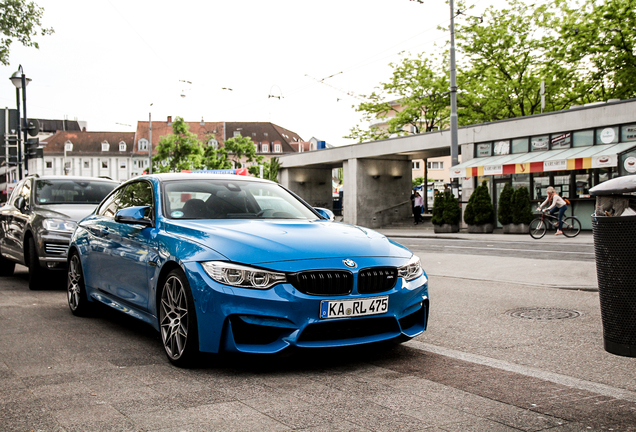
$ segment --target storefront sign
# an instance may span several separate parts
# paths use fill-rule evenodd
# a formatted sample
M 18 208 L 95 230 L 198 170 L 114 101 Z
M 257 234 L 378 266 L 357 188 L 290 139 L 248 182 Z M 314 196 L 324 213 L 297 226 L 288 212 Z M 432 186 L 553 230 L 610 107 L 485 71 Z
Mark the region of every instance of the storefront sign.
M 563 159 L 565 160 L 554 160 L 544 161 L 543 164 L 543 170 L 546 171 L 553 171 L 566 170 L 567 168 L 567 160 Z
M 506 155 L 510 154 L 510 141 L 506 140 L 504 141 L 499 141 L 495 143 L 494 150 L 494 155 Z
M 571 138 L 571 134 L 569 133 L 564 133 L 566 134 L 555 135 L 557 136 L 552 136 L 551 143 L 551 148 L 554 149 L 565 148 L 569 148 L 570 146 Z
M 487 143 L 489 144 L 478 144 L 477 147 L 477 157 L 486 157 L 491 156 L 492 143 Z
M 617 155 L 601 155 L 592 157 L 592 168 L 612 167 L 617 165 Z
M 450 176 L 451 178 L 455 178 L 466 177 L 466 169 L 464 168 L 455 168 L 451 167 L 450 172 Z
M 483 174 L 484 176 L 497 175 L 501 175 L 503 172 L 503 165 L 488 165 L 483 167 Z
M 604 129 L 603 129 L 600 135 L 600 140 L 605 144 L 609 144 L 615 141 L 616 135 L 614 128 L 606 128 Z
M 627 158 L 626 158 L 624 162 L 624 168 L 627 172 L 632 173 L 636 173 L 636 157 L 631 156 Z

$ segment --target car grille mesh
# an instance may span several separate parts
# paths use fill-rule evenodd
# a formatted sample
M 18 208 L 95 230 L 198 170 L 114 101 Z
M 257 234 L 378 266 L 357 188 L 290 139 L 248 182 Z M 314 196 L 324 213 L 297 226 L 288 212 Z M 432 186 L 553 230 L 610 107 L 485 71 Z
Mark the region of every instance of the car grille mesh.
M 66 244 L 46 243 L 45 244 L 45 252 L 50 255 L 64 255 L 67 253 L 68 247 L 70 245 Z
M 369 337 L 385 334 L 399 334 L 400 330 L 397 321 L 391 317 L 381 317 L 377 318 L 371 318 L 348 320 L 341 320 L 330 322 L 324 322 L 308 325 L 299 337 L 299 342 L 315 342 L 335 340 L 342 340 Z
M 325 270 L 321 271 L 307 271 L 289 275 L 290 283 L 301 292 L 310 295 L 346 295 L 352 292 L 353 284 L 353 274 L 347 271 L 337 270 Z
M 368 294 L 384 292 L 390 290 L 395 286 L 397 279 L 397 268 L 371 268 L 361 270 L 358 275 L 358 292 L 361 294 Z

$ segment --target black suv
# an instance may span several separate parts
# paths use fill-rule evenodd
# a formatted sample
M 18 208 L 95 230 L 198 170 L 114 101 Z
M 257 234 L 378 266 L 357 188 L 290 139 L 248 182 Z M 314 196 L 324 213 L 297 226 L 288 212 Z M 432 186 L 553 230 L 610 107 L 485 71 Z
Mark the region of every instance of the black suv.
M 119 183 L 108 179 L 89 177 L 57 176 L 29 176 L 16 185 L 6 205 L 0 208 L 0 276 L 9 276 L 13 274 L 16 263 L 29 267 L 29 286 L 31 290 L 41 288 L 49 270 L 66 269 L 67 250 L 77 221 L 92 213 L 105 196 L 113 190 Z

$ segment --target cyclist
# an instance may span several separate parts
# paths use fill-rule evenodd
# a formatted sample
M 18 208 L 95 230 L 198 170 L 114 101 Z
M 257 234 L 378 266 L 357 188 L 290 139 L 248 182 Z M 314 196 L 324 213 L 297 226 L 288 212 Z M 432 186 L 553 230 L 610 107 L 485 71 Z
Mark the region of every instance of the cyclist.
M 566 201 L 558 195 L 553 187 L 549 186 L 547 189 L 548 196 L 544 202 L 540 204 L 538 210 L 544 211 L 549 210 L 550 214 L 553 215 L 558 212 L 558 227 L 557 231 L 555 235 L 559 235 L 563 234 L 562 230 L 563 220 L 563 216 L 568 207 Z M 546 205 L 550 205 L 545 209 L 542 207 Z

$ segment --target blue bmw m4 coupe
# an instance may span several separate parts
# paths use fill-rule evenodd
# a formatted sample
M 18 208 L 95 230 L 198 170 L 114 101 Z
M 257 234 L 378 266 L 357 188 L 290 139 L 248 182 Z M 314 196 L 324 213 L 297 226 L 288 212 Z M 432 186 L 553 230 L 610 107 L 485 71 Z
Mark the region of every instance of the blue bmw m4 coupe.
M 369 229 L 332 221 L 323 209 L 315 209 L 275 182 L 241 176 L 197 174 L 160 174 L 137 177 L 121 185 L 105 198 L 91 215 L 80 221 L 73 235 L 68 254 L 68 304 L 74 315 L 89 315 L 92 305 L 99 302 L 150 324 L 159 332 L 169 360 L 177 366 L 188 366 L 200 352 L 276 353 L 290 347 L 317 348 L 350 346 L 390 340 L 409 340 L 426 330 L 429 306 L 427 278 L 417 257 L 406 248 Z

